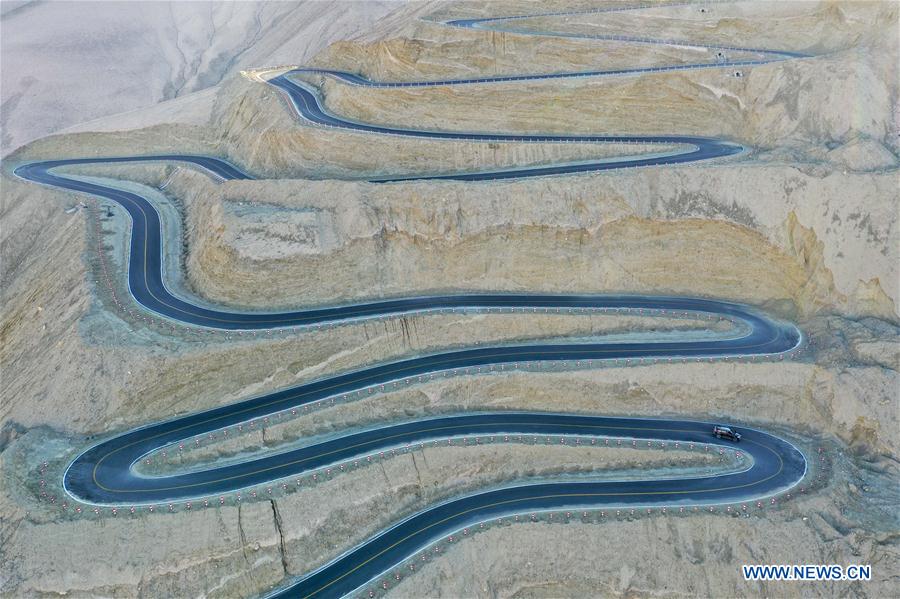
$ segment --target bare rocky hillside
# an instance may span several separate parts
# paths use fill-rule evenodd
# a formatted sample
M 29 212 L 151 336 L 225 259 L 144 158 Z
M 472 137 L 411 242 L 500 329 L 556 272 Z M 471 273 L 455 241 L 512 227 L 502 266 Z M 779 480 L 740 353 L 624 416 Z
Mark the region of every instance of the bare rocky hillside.
M 672 294 L 716 297 L 750 304 L 799 325 L 808 345 L 798 360 L 749 363 L 654 364 L 541 372 L 485 373 L 420 384 L 337 405 L 224 442 L 199 447 L 157 466 L 163 470 L 281 449 L 305 439 L 387 422 L 478 410 L 542 410 L 732 421 L 782 433 L 811 457 L 810 471 L 798 489 L 773 504 L 701 513 L 571 515 L 559 522 L 509 522 L 457 543 L 390 588 L 393 597 L 718 596 L 893 596 L 900 587 L 900 434 L 900 232 L 898 228 L 898 7 L 886 2 L 711 3 L 710 13 L 680 6 L 568 20 L 567 30 L 629 33 L 794 49 L 810 57 L 728 71 L 702 70 L 626 77 L 407 89 L 371 89 L 306 75 L 335 114 L 373 122 L 464 130 L 718 135 L 743 144 L 748 152 L 726 160 L 683 166 L 484 183 L 422 181 L 384 185 L 366 182 L 376 175 L 453 172 L 608 157 L 623 148 L 588 144 L 462 143 L 370 135 L 309 126 L 264 79 L 294 63 L 353 70 L 377 79 L 411 80 L 702 61 L 707 51 L 443 27 L 435 19 L 547 11 L 546 2 L 412 3 L 400 6 L 339 4 L 336 16 L 317 5 L 236 5 L 214 54 L 191 31 L 209 32 L 224 16 L 184 3 L 171 36 L 190 58 L 153 78 L 158 101 L 166 90 L 179 98 L 28 143 L 4 158 L 0 202 L 0 300 L 0 477 L 0 593 L 11 596 L 258 596 L 330 560 L 368 536 L 427 505 L 476 488 L 555 476 L 641 476 L 729 469 L 735 464 L 681 451 L 518 445 L 424 449 L 292 489 L 275 488 L 244 504 L 169 512 L 65 513 L 40 492 L 63 498 L 57 482 L 69 459 L 99 436 L 382 361 L 468 345 L 544 340 L 726 334 L 728 327 L 695 320 L 602 315 L 424 314 L 258 337 L 202 332 L 128 314 L 111 297 L 128 298 L 124 271 L 129 223 L 119 208 L 107 218 L 95 200 L 19 181 L 11 170 L 26 159 L 188 152 L 226 157 L 259 179 L 220 182 L 197 170 L 173 163 L 76 167 L 67 171 L 142 193 L 158 206 L 166 233 L 167 285 L 197 301 L 249 309 L 308 306 L 423 293 L 483 290 Z M 870 583 L 753 583 L 742 580 L 740 563 L 872 563 Z M 3 10 L 6 23 L 57 7 L 37 4 Z M 390 10 L 361 36 L 319 50 L 322 40 L 342 38 Z M 252 44 L 254 15 L 272 22 Z M 551 21 L 534 19 L 518 25 L 541 31 Z M 153 4 L 147 21 L 171 19 Z M 98 252 L 109 261 L 112 283 L 104 278 Z M 214 59 L 222 53 L 235 56 L 229 67 Z M 660 149 L 629 145 L 629 154 Z

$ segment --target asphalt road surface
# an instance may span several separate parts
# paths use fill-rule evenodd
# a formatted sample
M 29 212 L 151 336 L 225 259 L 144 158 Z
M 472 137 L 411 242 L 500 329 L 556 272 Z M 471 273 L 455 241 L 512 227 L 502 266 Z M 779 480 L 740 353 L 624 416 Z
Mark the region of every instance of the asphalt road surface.
M 685 144 L 687 149 L 663 154 L 614 160 L 584 161 L 560 165 L 505 169 L 492 171 L 443 174 L 382 177 L 372 181 L 384 183 L 421 180 L 447 180 L 480 181 L 572 174 L 626 168 L 681 164 L 737 155 L 745 149 L 740 145 L 723 140 L 693 136 L 542 135 L 475 133 L 399 128 L 363 123 L 337 116 L 326 110 L 312 85 L 292 79 L 288 73 L 272 78 L 267 82 L 286 94 L 297 114 L 302 118 L 317 125 L 370 133 L 396 135 L 429 139 L 483 142 L 577 143 Z
M 266 329 L 429 310 L 478 309 L 511 313 L 603 311 L 722 318 L 736 323 L 744 334 L 704 340 L 625 343 L 524 344 L 464 349 L 399 360 L 333 376 L 219 408 L 158 423 L 103 440 L 78 456 L 65 472 L 65 490 L 81 501 L 103 504 L 163 503 L 228 495 L 232 503 L 235 491 L 297 476 L 383 451 L 462 436 L 527 434 L 649 439 L 701 444 L 715 442 L 711 434 L 712 424 L 661 419 L 644 420 L 536 413 L 474 414 L 396 424 L 339 436 L 313 445 L 224 466 L 163 476 L 136 474 L 135 465 L 155 451 L 209 435 L 235 434 L 267 419 L 291 418 L 313 403 L 331 400 L 350 401 L 402 385 L 463 373 L 518 370 L 563 361 L 587 366 L 595 361 L 688 361 L 782 355 L 795 349 L 803 338 L 794 325 L 778 322 L 741 304 L 700 298 L 593 295 L 513 294 L 470 294 L 417 297 L 282 313 L 248 313 L 209 309 L 170 294 L 163 282 L 161 229 L 154 205 L 138 194 L 53 173 L 52 169 L 74 164 L 160 160 L 190 162 L 224 179 L 249 177 L 229 164 L 211 157 L 168 156 L 53 161 L 23 165 L 15 173 L 32 181 L 96 195 L 115 201 L 127 210 L 133 221 L 128 273 L 132 295 L 149 310 L 184 323 L 224 329 Z M 803 455 L 786 441 L 759 431 L 740 429 L 744 436 L 741 447 L 752 459 L 752 467 L 740 473 L 679 479 L 611 482 L 584 481 L 512 486 L 476 494 L 430 508 L 372 538 L 284 590 L 284 596 L 339 595 L 352 590 L 436 539 L 495 516 L 567 507 L 695 504 L 745 501 L 787 489 L 802 478 L 806 465 Z
M 318 402 L 351 401 L 409 384 L 462 374 L 544 368 L 562 362 L 581 368 L 599 362 L 617 364 L 782 357 L 798 347 L 803 337 L 795 326 L 777 321 L 747 306 L 704 298 L 490 293 L 412 297 L 286 312 L 242 312 L 201 306 L 166 289 L 162 269 L 163 243 L 159 215 L 151 202 L 139 194 L 66 175 L 61 169 L 71 165 L 155 161 L 187 162 L 223 180 L 253 178 L 236 167 L 215 157 L 176 154 L 44 161 L 20 165 L 14 173 L 29 181 L 106 198 L 125 208 L 132 221 L 127 283 L 134 299 L 146 309 L 168 319 L 200 327 L 230 330 L 267 330 L 426 311 L 473 309 L 509 313 L 604 311 L 727 319 L 740 325 L 738 334 L 697 340 L 600 343 L 540 343 L 463 349 L 413 357 L 347 372 L 211 410 L 159 422 L 101 440 L 74 459 L 63 478 L 67 492 L 83 502 L 120 505 L 158 503 L 227 496 L 232 503 L 238 491 L 377 456 L 386 451 L 406 452 L 428 444 L 458 442 L 499 443 L 511 436 L 546 437 L 548 442 L 573 435 L 586 440 L 639 439 L 701 447 L 727 445 L 712 438 L 712 423 L 662 419 L 638 419 L 528 412 L 477 413 L 418 420 L 336 435 L 313 444 L 236 463 L 158 476 L 138 473 L 135 466 L 155 452 L 197 438 L 219 437 L 277 419 L 294 417 Z M 280 596 L 337 596 L 351 592 L 442 537 L 495 518 L 565 508 L 677 506 L 746 501 L 775 494 L 796 484 L 807 470 L 804 455 L 787 441 L 755 429 L 737 428 L 744 435 L 739 447 L 750 458 L 746 469 L 712 476 L 623 481 L 565 480 L 492 489 L 434 505 L 390 527 L 276 593 Z M 736 155 L 744 148 L 728 141 L 694 136 L 616 136 L 530 135 L 444 131 L 389 127 L 346 119 L 326 111 L 314 87 L 294 77 L 304 73 L 335 77 L 349 84 L 377 87 L 410 87 L 475 84 L 561 78 L 637 75 L 647 72 L 753 65 L 804 56 L 798 53 L 732 47 L 727 50 L 759 54 L 758 58 L 645 68 L 414 82 L 375 82 L 353 73 L 323 69 L 298 69 L 268 81 L 284 93 L 300 117 L 319 126 L 344 128 L 366 133 L 488 142 L 679 144 L 683 148 L 662 154 L 541 167 L 408 177 L 386 177 L 376 182 L 424 179 L 490 180 L 563 174 L 652 165 L 671 165 Z M 548 34 L 632 42 L 698 46 L 675 40 L 650 40 L 632 37 Z M 522 17 L 452 20 L 448 26 L 481 28 Z
M 709 476 L 629 481 L 568 481 L 510 486 L 477 493 L 427 508 L 368 540 L 284 591 L 279 596 L 334 596 L 348 593 L 435 541 L 494 518 L 549 510 L 612 507 L 670 507 L 711 503 L 737 503 L 758 499 L 792 487 L 806 472 L 806 458 L 793 445 L 777 437 L 753 429 L 737 428 L 743 437 L 739 445 L 717 441 L 712 434 L 712 423 L 658 419 L 633 419 L 561 414 L 502 412 L 443 417 L 390 425 L 334 437 L 316 444 L 223 467 L 162 477 L 137 476 L 132 466 L 153 449 L 214 430 L 221 437 L 221 426 L 241 422 L 243 403 L 227 408 L 155 425 L 104 442 L 78 457 L 66 473 L 66 486 L 71 494 L 90 502 L 125 504 L 140 501 L 164 502 L 197 497 L 198 492 L 216 504 L 217 496 L 242 487 L 257 487 L 273 480 L 293 479 L 315 471 L 326 479 L 325 468 L 358 461 L 379 460 L 380 452 L 409 452 L 428 444 L 446 445 L 449 438 L 458 444 L 493 444 L 517 435 L 538 436 L 536 443 L 559 444 L 562 436 L 586 439 L 633 439 L 682 443 L 684 449 L 708 450 L 722 445 L 739 449 L 750 458 L 750 467 L 738 472 Z M 299 406 L 325 394 L 302 387 L 286 398 L 267 397 L 269 415 L 274 407 Z

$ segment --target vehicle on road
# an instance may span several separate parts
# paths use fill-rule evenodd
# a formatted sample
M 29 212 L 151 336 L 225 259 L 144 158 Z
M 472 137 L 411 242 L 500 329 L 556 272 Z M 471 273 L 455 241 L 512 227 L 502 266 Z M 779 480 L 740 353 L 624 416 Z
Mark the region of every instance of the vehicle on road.
M 741 434 L 735 431 L 729 427 L 720 425 L 713 426 L 713 434 L 719 439 L 725 439 L 730 440 L 735 442 L 739 442 L 741 438 Z

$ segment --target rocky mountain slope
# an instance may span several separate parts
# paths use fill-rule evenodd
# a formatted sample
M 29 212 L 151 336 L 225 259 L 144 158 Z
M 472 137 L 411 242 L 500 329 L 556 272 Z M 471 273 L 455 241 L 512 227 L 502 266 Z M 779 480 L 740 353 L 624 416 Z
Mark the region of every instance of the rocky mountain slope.
M 95 201 L 19 181 L 10 171 L 21 160 L 70 156 L 178 152 L 225 156 L 264 180 L 221 183 L 177 164 L 78 168 L 78 175 L 117 179 L 157 200 L 172 244 L 173 286 L 206 301 L 246 307 L 297 306 L 434 291 L 493 289 L 705 294 L 753 304 L 799 324 L 810 344 L 800 361 L 665 365 L 466 376 L 327 408 L 290 424 L 267 427 L 233 444 L 206 447 L 194 457 L 207 460 L 236 451 L 278 450 L 293 440 L 381 422 L 478 409 L 525 409 L 671 416 L 734 421 L 781 431 L 815 458 L 803 493 L 745 512 L 570 517 L 569 523 L 522 523 L 489 529 L 453 546 L 390 589 L 389 596 L 730 595 L 889 596 L 898 585 L 898 389 L 900 385 L 900 237 L 897 205 L 897 7 L 888 3 L 778 3 L 778 9 L 720 2 L 705 16 L 677 8 L 579 20 L 573 26 L 690 36 L 727 34 L 743 45 L 773 43 L 770 32 L 820 56 L 745 69 L 740 79 L 719 71 L 655 74 L 634 78 L 375 91 L 311 77 L 332 110 L 353 118 L 464 129 L 700 133 L 730 137 L 752 148 L 746 155 L 713 164 L 492 183 L 422 182 L 378 186 L 364 181 L 373 174 L 447 171 L 581 159 L 613 150 L 585 145 L 439 143 L 325 130 L 298 123 L 279 94 L 249 73 L 232 75 L 197 102 L 196 120 L 179 100 L 31 143 L 3 160 L 0 238 L 3 312 L 0 323 L 2 576 L 0 590 L 9 595 L 259 596 L 419 507 L 478 485 L 589 471 L 611 476 L 636 469 L 705 468 L 710 464 L 672 453 L 557 448 L 548 454 L 531 447 L 429 449 L 289 492 L 277 487 L 262 501 L 172 513 L 67 514 L 39 496 L 41 477 L 49 481 L 90 438 L 383 360 L 465 344 L 694 329 L 696 323 L 597 316 L 423 315 L 257 339 L 204 333 L 134 317 L 116 307 L 98 267 L 98 250 L 111 262 L 119 298 L 128 223 L 119 209 L 106 218 Z M 384 78 L 408 79 L 581 68 L 596 62 L 652 64 L 690 59 L 691 52 L 442 27 L 421 17 L 502 14 L 536 10 L 533 1 L 403 5 L 357 40 L 334 44 L 310 62 Z M 747 583 L 739 573 L 741 563 L 872 563 L 872 583 L 788 585 Z M 289 56 L 255 68 L 303 62 Z

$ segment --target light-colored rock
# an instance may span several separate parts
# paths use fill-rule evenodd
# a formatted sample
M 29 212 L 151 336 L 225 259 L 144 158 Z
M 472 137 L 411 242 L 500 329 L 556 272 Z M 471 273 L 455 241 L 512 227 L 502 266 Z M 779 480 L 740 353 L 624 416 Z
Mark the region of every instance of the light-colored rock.
M 726 135 L 763 150 L 718 164 L 487 184 L 420 183 L 386 186 L 327 180 L 272 180 L 213 184 L 202 174 L 173 165 L 74 169 L 83 175 L 127 178 L 165 203 L 166 229 L 184 241 L 184 271 L 171 273 L 181 289 L 209 300 L 245 306 L 293 306 L 440 290 L 489 289 L 706 294 L 753 303 L 798 322 L 810 345 L 801 362 L 686 364 L 456 377 L 331 407 L 226 445 L 206 447 L 189 456 L 192 464 L 244 451 L 276 450 L 296 441 L 379 422 L 485 409 L 547 410 L 714 419 L 782 431 L 812 455 L 827 447 L 827 486 L 748 519 L 705 515 L 498 529 L 474 536 L 392 590 L 398 596 L 840 594 L 885 597 L 897 586 L 898 322 L 897 142 L 896 7 L 889 3 L 714 3 L 712 17 L 694 14 L 695 7 L 642 11 L 569 24 L 728 40 L 812 49 L 824 56 L 749 69 L 741 79 L 710 71 L 609 80 L 424 90 L 368 90 L 319 81 L 332 109 L 375 120 L 484 130 L 629 131 Z M 323 562 L 417 508 L 480 486 L 567 472 L 673 467 L 672 462 L 562 448 L 511 447 L 430 449 L 291 493 L 247 505 L 169 514 L 66 517 L 35 498 L 37 463 L 51 462 L 51 493 L 59 493 L 58 474 L 86 437 L 240 399 L 374 362 L 466 344 L 613 335 L 632 329 L 697 335 L 696 322 L 514 315 L 431 315 L 362 323 L 264 341 L 239 341 L 134 322 L 112 308 L 107 287 L 94 270 L 99 245 L 114 265 L 122 263 L 127 223 L 117 209 L 98 238 L 85 210 L 65 211 L 82 198 L 15 180 L 9 170 L 21 159 L 179 151 L 224 155 L 260 177 L 368 178 L 374 174 L 430 172 L 583 159 L 616 149 L 587 146 L 440 143 L 327 131 L 296 124 L 280 95 L 261 82 L 237 75 L 215 90 L 84 128 L 98 131 L 155 123 L 142 131 L 58 135 L 29 145 L 3 161 L 0 240 L 3 314 L 0 318 L 0 489 L 0 594 L 69 594 L 86 596 L 259 595 Z M 455 30 L 415 20 L 437 10 L 443 17 L 537 10 L 534 2 L 415 4 L 398 9 L 364 38 L 329 49 L 315 63 L 357 69 L 372 76 L 406 78 L 513 72 L 525 56 L 534 71 L 624 64 L 638 48 L 513 34 Z M 872 584 L 754 585 L 741 580 L 739 563 L 873 563 Z M 635 58 L 635 65 L 687 60 L 701 51 L 662 47 Z M 4 40 L 15 9 L 4 4 Z
M 883 145 L 871 139 L 856 138 L 828 152 L 828 156 L 831 161 L 856 171 L 868 171 L 893 168 L 897 167 L 897 157 Z
M 185 99 L 140 114 L 134 113 L 82 126 L 83 130 L 131 129 L 166 122 L 206 123 L 213 94 L 203 91 L 245 67 L 293 61 L 306 61 L 332 41 L 347 38 L 367 28 L 380 17 L 399 6 L 397 2 L 371 1 L 330 3 L 313 1 L 213 3 L 209 2 L 98 2 L 60 3 L 24 2 L 3 12 L 2 145 L 3 155 L 31 140 L 83 122 L 126 111 L 132 111 L 177 98 Z

